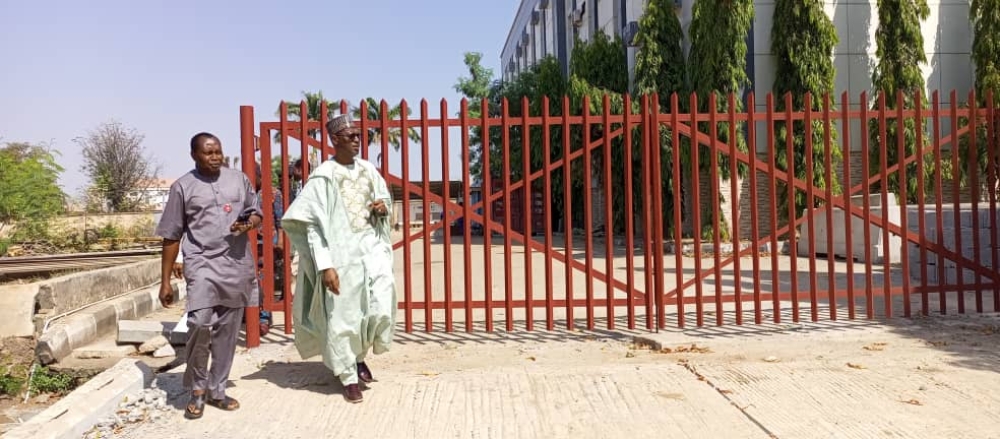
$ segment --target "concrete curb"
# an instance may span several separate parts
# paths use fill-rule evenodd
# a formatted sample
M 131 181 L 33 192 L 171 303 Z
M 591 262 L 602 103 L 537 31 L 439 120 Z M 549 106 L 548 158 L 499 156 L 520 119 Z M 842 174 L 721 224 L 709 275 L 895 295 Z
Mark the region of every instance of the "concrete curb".
M 118 320 L 138 319 L 162 308 L 158 300 L 159 282 L 113 300 L 98 304 L 53 323 L 47 331 L 40 336 L 36 348 L 36 353 L 40 362 L 45 365 L 60 361 L 70 355 L 74 349 L 88 345 L 102 336 L 116 331 Z M 186 296 L 186 285 L 181 282 L 172 282 L 177 302 L 182 301 Z
M 18 427 L 6 433 L 3 437 L 10 439 L 79 439 L 98 422 L 101 417 L 113 412 L 126 395 L 138 394 L 152 382 L 153 372 L 144 362 L 134 359 L 123 359 L 111 368 L 97 375 L 62 399 Z

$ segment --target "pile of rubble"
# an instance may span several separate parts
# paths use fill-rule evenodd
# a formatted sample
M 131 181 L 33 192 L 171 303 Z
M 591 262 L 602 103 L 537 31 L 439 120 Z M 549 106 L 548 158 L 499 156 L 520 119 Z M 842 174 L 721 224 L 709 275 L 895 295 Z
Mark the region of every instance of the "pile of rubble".
M 169 409 L 166 392 L 156 387 L 155 381 L 152 388 L 144 389 L 138 394 L 124 398 L 113 415 L 103 418 L 90 430 L 84 435 L 84 439 L 108 438 L 121 431 L 126 425 L 148 421 L 156 421 L 166 418 L 166 414 Z

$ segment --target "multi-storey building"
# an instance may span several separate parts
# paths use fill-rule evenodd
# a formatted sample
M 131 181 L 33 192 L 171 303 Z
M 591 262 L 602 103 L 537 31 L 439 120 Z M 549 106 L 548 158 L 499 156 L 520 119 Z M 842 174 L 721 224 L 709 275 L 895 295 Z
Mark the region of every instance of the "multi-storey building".
M 627 49 L 630 77 L 633 76 L 636 48 L 632 44 L 646 0 L 522 0 L 501 54 L 502 78 L 508 81 L 546 56 L 553 56 L 561 62 L 565 73 L 569 74 L 569 60 L 576 37 L 585 41 L 597 31 L 621 37 Z M 922 24 L 927 61 L 922 67 L 928 93 L 940 90 L 942 106 L 950 105 L 950 91 L 955 90 L 962 103 L 974 84 L 974 68 L 970 57 L 972 37 L 968 0 L 927 0 L 932 14 Z M 837 70 L 835 94 L 847 92 L 853 109 L 858 109 L 861 92 L 872 90 L 872 71 L 877 60 L 875 34 L 878 23 L 877 0 L 825 0 L 825 9 L 838 30 L 839 42 L 834 50 L 834 63 Z M 771 25 L 776 0 L 755 0 L 755 17 L 746 39 L 748 46 L 747 72 L 751 85 L 750 89 L 757 97 L 757 111 L 765 111 L 765 95 L 772 90 L 775 74 L 774 56 L 771 52 Z M 696 0 L 674 0 L 682 27 L 687 36 L 692 17 L 692 8 Z M 859 180 L 862 176 L 859 153 L 861 129 L 851 127 L 851 159 L 859 170 L 851 174 Z M 757 145 L 766 145 L 766 129 L 759 127 Z M 950 130 L 943 126 L 942 135 L 950 135 Z M 685 50 L 689 49 L 689 41 L 685 38 Z M 758 153 L 768 153 L 762 147 Z

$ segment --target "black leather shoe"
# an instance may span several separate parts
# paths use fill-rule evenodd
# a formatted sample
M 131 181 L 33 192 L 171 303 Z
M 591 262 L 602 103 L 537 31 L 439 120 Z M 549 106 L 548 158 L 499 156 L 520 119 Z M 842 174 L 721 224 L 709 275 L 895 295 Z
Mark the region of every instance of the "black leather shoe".
M 359 403 L 363 401 L 363 396 L 359 384 L 351 384 L 344 387 L 344 397 L 348 402 L 355 403 Z
M 372 372 L 364 362 L 357 363 L 358 378 L 363 382 L 367 384 L 376 381 L 373 377 Z

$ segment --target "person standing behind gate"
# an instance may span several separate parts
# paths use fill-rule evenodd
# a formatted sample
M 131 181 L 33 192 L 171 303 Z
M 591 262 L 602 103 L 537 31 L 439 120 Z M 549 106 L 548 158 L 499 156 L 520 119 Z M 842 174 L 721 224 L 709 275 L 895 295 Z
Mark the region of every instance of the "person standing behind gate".
M 389 224 L 391 199 L 386 183 L 372 164 L 357 157 L 360 146 L 360 132 L 353 126 L 347 114 L 332 118 L 325 127 L 334 142 L 335 157 L 319 166 L 309 175 L 305 185 L 282 219 L 283 228 L 300 254 L 293 313 L 295 328 L 295 344 L 302 358 L 322 355 L 324 363 L 344 384 L 344 397 L 350 402 L 357 403 L 363 400 L 359 380 L 366 384 L 375 380 L 364 359 L 370 348 L 376 355 L 388 351 L 394 334 L 397 307 Z
M 188 298 L 186 304 L 188 332 L 187 363 L 182 385 L 192 393 L 184 416 L 193 420 L 201 417 L 206 403 L 224 410 L 237 410 L 239 402 L 225 394 L 245 307 L 256 305 L 255 265 L 246 232 L 260 225 L 263 217 L 258 207 L 254 190 L 248 177 L 242 172 L 224 167 L 221 143 L 215 135 L 202 132 L 192 137 L 189 148 L 196 167 L 173 183 L 156 232 L 163 240 L 160 301 L 167 308 L 175 301 L 169 282 L 183 237 L 183 277 L 187 283 Z M 209 369 L 209 356 L 213 362 Z

